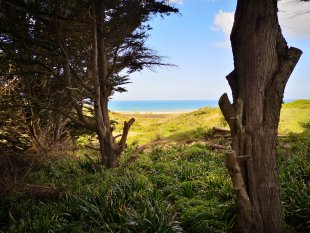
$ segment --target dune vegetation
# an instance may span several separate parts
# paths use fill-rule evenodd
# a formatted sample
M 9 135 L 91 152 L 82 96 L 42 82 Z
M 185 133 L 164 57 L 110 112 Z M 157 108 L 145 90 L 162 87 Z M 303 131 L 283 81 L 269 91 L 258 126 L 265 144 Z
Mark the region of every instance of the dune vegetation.
M 74 150 L 50 155 L 36 156 L 29 154 L 18 154 L 13 152 L 10 156 L 2 155 L 0 173 L 1 177 L 0 218 L 0 232 L 161 232 L 186 232 L 190 233 L 211 232 L 232 232 L 236 231 L 235 206 L 235 194 L 227 171 L 224 165 L 225 160 L 224 155 L 225 148 L 229 148 L 229 135 L 215 133 L 211 128 L 215 126 L 227 127 L 218 108 L 204 108 L 193 112 L 174 114 L 129 114 L 137 119 L 129 135 L 129 142 L 119 168 L 106 170 L 97 164 L 98 153 L 86 146 L 96 147 L 96 141 L 93 135 L 81 134 L 77 139 L 77 146 Z M 310 101 L 306 100 L 283 104 L 277 149 L 284 219 L 287 232 L 309 232 L 310 228 L 310 108 Z M 128 114 L 111 113 L 111 117 L 115 123 L 115 135 L 123 120 L 128 118 Z M 137 148 L 142 148 L 137 152 Z

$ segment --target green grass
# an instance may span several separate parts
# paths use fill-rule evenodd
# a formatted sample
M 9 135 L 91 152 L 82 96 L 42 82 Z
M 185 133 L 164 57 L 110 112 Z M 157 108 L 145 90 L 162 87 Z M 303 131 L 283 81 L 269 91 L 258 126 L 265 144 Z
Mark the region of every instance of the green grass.
M 153 140 L 167 138 L 178 141 L 191 140 L 198 137 L 202 139 L 208 137 L 209 131 L 213 126 L 223 126 L 227 127 L 227 124 L 218 108 L 210 108 L 206 107 L 195 111 L 187 113 L 163 114 L 149 114 L 127 113 L 110 112 L 111 119 L 116 122 L 114 134 L 116 135 L 121 133 L 124 121 L 128 120 L 133 116 L 136 120 L 130 130 L 128 137 L 128 144 L 139 144 L 141 145 L 153 141 Z M 301 133 L 304 129 L 302 125 L 304 123 L 310 122 L 310 100 L 298 100 L 283 104 L 279 126 L 279 134 L 287 134 L 291 132 L 296 133 Z M 82 145 L 89 143 L 94 137 L 85 136 L 79 138 L 79 143 Z
M 59 198 L 37 201 L 22 193 L 17 197 L 10 199 L 4 199 L 0 216 L 0 229 L 6 232 L 164 232 L 225 232 L 234 226 L 234 200 L 233 191 L 226 170 L 222 165 L 224 161 L 224 156 L 208 150 L 202 145 L 198 144 L 191 146 L 170 146 L 165 149 L 158 147 L 141 156 L 140 160 L 133 164 L 113 170 L 104 171 L 93 173 L 85 166 L 86 161 L 72 160 L 60 160 L 46 163 L 42 169 L 32 174 L 30 181 L 40 185 L 49 185 L 61 190 L 62 194 Z
M 122 125 L 124 120 L 127 120 L 133 116 L 136 120 L 132 126 L 130 131 L 128 140 L 129 144 L 134 143 L 139 144 L 143 144 L 147 143 L 156 139 L 164 138 L 168 138 L 176 140 L 183 140 L 190 139 L 196 137 L 196 130 L 204 129 L 209 128 L 215 125 L 222 125 L 223 122 L 219 108 L 206 108 L 208 107 L 191 112 L 187 113 L 167 114 L 129 114 L 111 113 L 111 118 L 118 122 L 116 128 L 115 135 L 121 132 Z
M 208 136 L 208 130 L 214 126 L 227 126 L 227 125 L 219 109 L 217 108 L 208 108 L 206 107 L 192 112 L 180 114 L 131 114 L 111 113 L 111 118 L 118 122 L 115 134 L 120 133 L 122 127 L 123 121 L 127 120 L 134 116 L 136 120 L 131 129 L 129 135 L 128 143 L 143 144 L 147 143 L 156 139 L 168 138 L 176 141 L 189 140 L 199 137 L 203 138 Z M 301 133 L 304 129 L 302 125 L 304 123 L 310 122 L 310 100 L 296 100 L 282 105 L 281 116 L 279 127 L 279 134 L 287 134 L 291 132 L 296 133 Z
M 301 133 L 304 129 L 302 126 L 303 123 L 310 122 L 310 100 L 298 100 L 283 104 L 281 112 L 281 117 L 279 127 L 279 132 L 282 134 L 287 134 L 291 132 L 297 133 Z
M 282 107 L 285 109 L 291 108 L 308 109 L 310 108 L 310 100 L 303 99 L 299 99 L 299 100 L 292 101 L 287 103 L 284 103 Z
M 47 159 L 25 179 L 28 184 L 51 188 L 57 191 L 55 195 L 48 196 L 42 191 L 19 189 L 14 195 L 7 197 L 0 197 L 0 232 L 123 232 L 168 233 L 181 232 L 196 233 L 231 232 L 235 230 L 235 196 L 228 173 L 224 165 L 224 157 L 222 153 L 209 150 L 203 143 L 213 137 L 210 128 L 217 125 L 226 126 L 218 108 L 204 108 L 191 113 L 158 115 L 144 114 L 127 115 L 111 112 L 112 119 L 119 122 L 115 131 L 119 131 L 123 121 L 133 116 L 136 120 L 129 138 L 129 145 L 121 160 L 121 167 L 114 169 L 93 171 L 90 162 L 77 153 L 89 153 L 95 158 L 96 154 L 85 149 L 77 152 L 76 156 L 54 159 Z M 310 232 L 310 135 L 308 107 L 309 101 L 296 101 L 282 106 L 280 131 L 287 133 L 287 137 L 279 139 L 277 150 L 284 218 L 287 232 Z M 158 138 L 164 138 L 171 142 L 153 147 L 140 154 L 137 161 L 128 164 L 127 161 L 137 144 L 143 144 Z M 93 138 L 86 135 L 79 139 L 81 144 L 88 144 Z M 217 144 L 224 142 L 224 138 L 218 138 Z
M 94 173 L 89 168 L 89 162 L 84 160 L 68 159 L 46 162 L 42 168 L 32 173 L 28 181 L 32 184 L 51 186 L 59 190 L 60 195 L 54 198 L 38 199 L 33 197 L 26 192 L 21 192 L 15 196 L 0 199 L 1 208 L 0 215 L 0 231 L 5 232 L 171 232 L 187 232 L 191 233 L 206 232 L 229 232 L 235 229 L 235 195 L 226 169 L 224 165 L 224 154 L 208 150 L 204 145 L 199 143 L 192 145 L 183 145 L 177 144 L 163 147 L 155 147 L 151 150 L 140 155 L 139 160 L 134 163 L 128 165 L 124 159 L 121 167 L 113 170 L 104 170 Z M 310 228 L 309 222 L 310 200 L 310 149 L 309 132 L 301 135 L 292 134 L 287 138 L 281 139 L 278 146 L 278 161 L 280 174 L 282 198 L 286 224 L 287 232 L 307 232 Z M 287 150 L 287 143 L 294 145 Z
M 301 134 L 291 134 L 286 138 L 280 140 L 277 152 L 278 152 L 278 162 L 279 166 L 282 197 L 282 202 L 284 210 L 285 221 L 288 228 L 288 232 L 310 232 L 310 128 L 308 128 Z

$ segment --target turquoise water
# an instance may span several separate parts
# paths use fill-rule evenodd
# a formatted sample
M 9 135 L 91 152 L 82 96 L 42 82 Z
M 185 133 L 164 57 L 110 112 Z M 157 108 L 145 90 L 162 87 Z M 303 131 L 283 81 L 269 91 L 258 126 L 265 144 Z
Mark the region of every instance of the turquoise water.
M 191 111 L 196 110 L 203 107 L 218 107 L 218 100 L 167 100 L 155 101 L 157 100 L 149 101 L 122 101 L 112 100 L 109 104 L 109 109 L 113 111 L 132 112 L 170 112 L 187 111 Z
M 205 107 L 218 107 L 218 100 L 154 100 L 148 101 L 150 100 L 141 101 L 143 100 L 131 101 L 127 101 L 113 100 L 109 102 L 109 109 L 113 111 L 128 112 L 170 112 L 187 111 L 191 111 L 199 109 Z M 284 101 L 285 103 L 293 101 L 293 99 L 285 99 Z

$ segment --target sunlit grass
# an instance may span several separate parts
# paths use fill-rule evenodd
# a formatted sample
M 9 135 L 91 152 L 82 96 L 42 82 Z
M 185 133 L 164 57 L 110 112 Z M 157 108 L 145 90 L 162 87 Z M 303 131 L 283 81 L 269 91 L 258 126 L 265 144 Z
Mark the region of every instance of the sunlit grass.
M 111 118 L 119 123 L 116 126 L 115 134 L 120 133 L 124 121 L 134 117 L 136 120 L 131 129 L 129 134 L 128 143 L 144 144 L 157 139 L 167 138 L 175 140 L 188 140 L 197 137 L 197 132 L 210 129 L 215 126 L 226 126 L 223 116 L 218 108 L 206 108 L 208 107 L 187 113 L 163 114 L 139 114 L 135 113 L 131 114 L 127 113 L 119 113 L 111 112 Z M 281 112 L 281 117 L 279 127 L 279 134 L 287 134 L 291 132 L 295 133 L 299 133 L 303 131 L 302 123 L 310 122 L 310 100 L 297 100 L 283 105 Z
M 26 178 L 29 184 L 56 188 L 59 194 L 53 198 L 40 199 L 23 190 L 10 197 L 0 198 L 0 232 L 136 232 L 165 233 L 186 232 L 190 233 L 211 232 L 232 232 L 235 227 L 235 194 L 227 170 L 224 165 L 225 155 L 221 152 L 209 150 L 202 142 L 212 138 L 212 126 L 226 126 L 218 108 L 204 108 L 193 112 L 180 114 L 131 114 L 111 113 L 111 118 L 117 121 L 116 132 L 120 132 L 123 122 L 131 117 L 136 117 L 129 139 L 128 147 L 121 159 L 121 167 L 111 170 L 99 169 L 95 172 L 92 168 L 92 163 L 83 156 L 84 152 L 90 155 L 96 160 L 98 153 L 85 148 L 71 153 L 75 156 L 52 160 L 47 159 Z M 281 114 L 280 132 L 287 133 L 287 137 L 280 138 L 277 147 L 277 155 L 280 179 L 284 218 L 288 232 L 309 232 L 310 196 L 310 134 L 309 127 L 310 117 L 308 101 L 300 101 L 284 105 Z M 143 144 L 159 138 L 163 138 L 173 142 L 148 148 L 139 155 L 135 162 L 127 163 L 137 144 Z M 79 138 L 79 145 L 86 145 L 96 138 L 85 135 Z
M 129 134 L 128 141 L 129 144 L 133 143 L 144 144 L 157 139 L 167 138 L 176 139 L 187 139 L 195 136 L 195 130 L 204 128 L 208 129 L 216 125 L 222 125 L 222 119 L 220 111 L 218 108 L 208 108 L 206 107 L 193 112 L 185 113 L 157 114 L 145 114 L 111 113 L 111 118 L 119 123 L 116 126 L 115 134 L 120 133 L 124 121 L 129 118 L 134 117 L 136 120 L 132 126 Z

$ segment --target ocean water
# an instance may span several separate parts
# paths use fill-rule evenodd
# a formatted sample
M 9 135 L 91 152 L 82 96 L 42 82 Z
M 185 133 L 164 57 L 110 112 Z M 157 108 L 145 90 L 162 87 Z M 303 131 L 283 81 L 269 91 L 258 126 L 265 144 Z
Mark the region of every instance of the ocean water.
M 147 101 L 149 100 L 141 101 L 127 101 L 113 100 L 109 102 L 109 108 L 111 111 L 132 112 L 168 112 L 191 111 L 196 110 L 204 107 L 218 107 L 218 100 L 158 100 Z
M 109 102 L 109 109 L 113 111 L 126 112 L 173 112 L 192 111 L 197 110 L 204 107 L 218 107 L 218 100 L 141 100 L 129 101 L 113 100 Z M 292 101 L 296 99 L 284 99 L 284 104 Z

